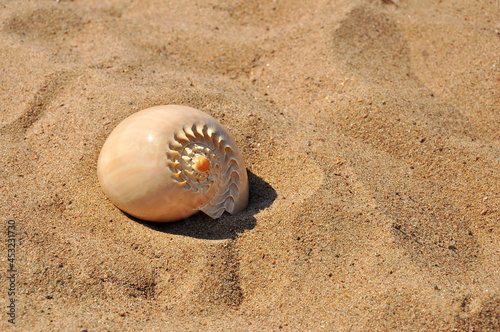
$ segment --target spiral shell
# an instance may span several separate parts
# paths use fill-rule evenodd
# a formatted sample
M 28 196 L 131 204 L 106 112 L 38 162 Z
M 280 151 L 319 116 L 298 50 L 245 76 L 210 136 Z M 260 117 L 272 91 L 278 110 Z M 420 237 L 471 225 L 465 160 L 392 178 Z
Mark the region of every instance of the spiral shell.
M 198 211 L 202 211 L 214 219 L 220 217 L 224 212 L 237 213 L 246 207 L 248 200 L 248 179 L 244 160 L 233 138 L 217 120 L 203 112 L 186 106 L 169 105 L 152 107 L 138 112 L 127 118 L 114 129 L 105 142 L 99 156 L 97 168 L 99 181 L 102 189 L 112 203 L 125 212 L 140 219 L 151 221 L 165 222 L 179 220 L 190 216 Z

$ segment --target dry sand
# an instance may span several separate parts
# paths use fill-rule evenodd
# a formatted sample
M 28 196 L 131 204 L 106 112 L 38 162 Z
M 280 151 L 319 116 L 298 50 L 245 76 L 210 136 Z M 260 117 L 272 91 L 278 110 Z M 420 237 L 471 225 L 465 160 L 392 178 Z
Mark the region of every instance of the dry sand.
M 101 1 L 37 1 L 5 0 L 0 2 L 0 121 L 2 250 L 0 270 L 7 274 L 7 220 L 16 221 L 16 325 L 18 331 L 174 331 L 195 330 L 440 331 L 492 331 L 500 328 L 500 210 L 499 1 L 374 0 L 354 1 L 297 0 Z M 138 110 L 160 104 L 184 104 L 206 111 L 221 121 L 235 137 L 247 160 L 252 195 L 247 211 L 213 220 L 201 214 L 177 223 L 154 224 L 133 220 L 114 207 L 101 192 L 96 175 L 96 160 L 107 134 L 123 119 Z M 11 327 L 7 314 L 9 279 L 2 277 L 0 331 Z

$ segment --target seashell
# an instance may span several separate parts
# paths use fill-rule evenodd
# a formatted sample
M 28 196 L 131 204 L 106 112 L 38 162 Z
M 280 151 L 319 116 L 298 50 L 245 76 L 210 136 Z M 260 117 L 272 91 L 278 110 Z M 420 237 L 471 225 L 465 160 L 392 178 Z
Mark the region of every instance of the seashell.
M 168 105 L 152 107 L 138 112 L 123 120 L 111 133 L 105 142 L 100 153 L 97 166 L 99 182 L 103 191 L 113 204 L 126 213 L 143 220 L 163 222 L 179 220 L 190 216 L 198 211 L 202 211 L 214 219 L 219 217 L 226 211 L 232 214 L 244 209 L 248 202 L 248 178 L 243 158 L 233 138 L 217 120 L 202 111 L 184 106 Z

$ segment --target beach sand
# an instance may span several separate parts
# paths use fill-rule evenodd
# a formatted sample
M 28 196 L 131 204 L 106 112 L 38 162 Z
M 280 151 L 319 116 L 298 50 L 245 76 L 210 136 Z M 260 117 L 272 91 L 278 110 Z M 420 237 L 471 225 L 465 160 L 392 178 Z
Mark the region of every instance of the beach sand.
M 2 220 L 0 262 L 2 271 L 0 330 L 28 331 L 393 331 L 492 331 L 500 329 L 500 188 L 499 1 L 308 0 L 88 1 L 18 1 L 0 1 L 0 149 L 2 164 L 0 216 Z M 143 108 L 165 104 L 180 104 L 198 108 L 214 116 L 233 134 L 245 158 L 250 178 L 250 202 L 246 211 L 214 220 L 201 213 L 180 222 L 161 224 L 134 220 L 113 206 L 101 191 L 96 174 L 96 161 L 106 137 L 120 121 Z M 8 261 L 8 236 L 16 241 L 15 259 Z M 15 326 L 8 321 L 10 298 L 15 300 Z M 10 262 L 15 266 L 14 278 L 8 271 Z M 16 294 L 7 295 L 12 285 Z

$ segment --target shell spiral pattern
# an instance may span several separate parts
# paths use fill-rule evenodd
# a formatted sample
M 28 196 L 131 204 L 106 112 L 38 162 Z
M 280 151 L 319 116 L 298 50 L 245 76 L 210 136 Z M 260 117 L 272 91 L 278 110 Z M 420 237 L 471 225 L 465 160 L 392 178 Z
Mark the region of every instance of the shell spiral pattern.
M 248 200 L 248 179 L 243 158 L 232 136 L 211 116 L 198 110 L 183 106 L 170 105 L 154 107 L 135 113 L 117 126 L 110 135 L 103 146 L 98 162 L 98 175 L 103 191 L 116 206 L 125 212 L 138 218 L 151 221 L 174 221 L 187 217 L 201 210 L 212 218 L 219 218 L 224 212 L 237 213 L 246 207 Z
M 210 198 L 207 204 L 199 209 L 214 219 L 220 217 L 224 211 L 233 211 L 239 192 L 238 188 L 241 184 L 240 175 L 241 171 L 237 160 L 237 156 L 233 148 L 219 133 L 209 129 L 207 125 L 193 124 L 192 127 L 185 128 L 178 134 L 174 135 L 174 140 L 170 143 L 167 155 L 168 166 L 173 173 L 172 179 L 178 182 L 180 186 L 196 194 L 200 193 Z M 210 165 L 207 170 L 199 165 L 204 163 Z

